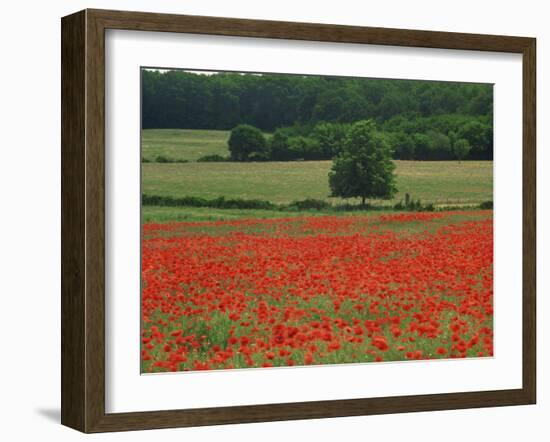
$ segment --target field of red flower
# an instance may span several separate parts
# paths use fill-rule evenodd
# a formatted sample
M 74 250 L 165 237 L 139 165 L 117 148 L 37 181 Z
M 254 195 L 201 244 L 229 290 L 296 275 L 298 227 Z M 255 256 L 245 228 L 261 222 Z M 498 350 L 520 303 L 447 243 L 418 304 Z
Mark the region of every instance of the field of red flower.
M 449 212 L 297 217 L 280 219 L 148 224 L 143 225 L 142 254 L 142 372 L 152 372 L 302 365 L 489 356 L 493 355 L 493 230 L 492 211 Z

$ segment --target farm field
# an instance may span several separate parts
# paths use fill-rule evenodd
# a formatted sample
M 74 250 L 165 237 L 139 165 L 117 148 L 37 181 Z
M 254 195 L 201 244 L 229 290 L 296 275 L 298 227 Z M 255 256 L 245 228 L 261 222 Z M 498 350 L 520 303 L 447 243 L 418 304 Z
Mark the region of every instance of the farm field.
M 284 203 L 311 198 L 340 202 L 340 199 L 329 198 L 328 173 L 332 163 L 328 161 L 309 161 L 305 162 L 274 162 L 240 163 L 235 162 L 166 164 L 154 163 L 143 163 L 142 194 L 177 197 L 194 196 L 210 199 L 220 197 L 267 200 L 276 203 Z M 382 204 L 392 204 L 404 199 L 406 192 L 425 203 L 446 204 L 478 204 L 492 199 L 493 182 L 492 177 L 492 161 L 465 161 L 461 163 L 454 161 L 439 162 L 435 161 L 395 161 L 398 192 L 394 200 Z
M 203 156 L 216 154 L 221 155 L 227 155 L 228 151 L 227 146 L 227 141 L 229 137 L 229 131 L 213 130 L 173 129 L 148 129 L 142 131 L 142 157 L 152 161 L 158 156 L 164 156 L 171 159 L 181 161 L 181 160 L 194 161 Z
M 338 216 L 300 214 L 270 219 L 243 218 L 240 211 L 234 211 L 235 220 L 145 223 L 143 227 L 142 254 L 142 372 L 149 372 L 326 364 L 361 362 L 491 356 L 493 351 L 492 320 L 493 298 L 493 230 L 492 211 L 469 210 L 460 212 L 361 213 Z M 196 209 L 194 219 L 217 213 L 212 209 Z
M 204 163 L 195 161 L 203 155 L 229 156 L 227 142 L 230 131 L 174 129 L 150 129 L 142 131 L 142 157 L 152 161 L 159 156 L 178 161 L 190 161 L 186 163 L 142 163 L 142 193 L 148 195 L 179 197 L 193 196 L 211 199 L 223 196 L 227 198 L 258 199 L 280 204 L 310 198 L 330 201 L 334 203 L 343 202 L 338 198 L 330 198 L 327 176 L 331 166 L 331 161 L 255 162 L 226 162 Z M 423 202 L 439 205 L 470 205 L 492 200 L 493 182 L 492 161 L 395 161 L 398 193 L 393 200 L 375 204 L 394 204 L 405 199 L 406 193 Z
M 149 223 L 154 222 L 158 223 L 165 222 L 190 221 L 226 221 L 251 218 L 255 219 L 284 218 L 304 216 L 324 216 L 328 215 L 349 216 L 358 215 L 368 213 L 365 211 L 355 211 L 351 214 L 344 212 L 333 212 L 317 210 L 307 210 L 295 211 L 252 209 L 222 209 L 206 207 L 180 207 L 148 206 L 144 205 L 142 208 L 142 223 Z

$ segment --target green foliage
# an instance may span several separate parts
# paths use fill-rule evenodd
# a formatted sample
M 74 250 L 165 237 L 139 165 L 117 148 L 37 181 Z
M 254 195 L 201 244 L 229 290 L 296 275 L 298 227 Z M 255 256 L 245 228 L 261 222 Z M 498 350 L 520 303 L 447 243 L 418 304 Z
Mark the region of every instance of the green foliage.
M 458 139 L 463 138 L 467 140 L 471 146 L 478 146 L 470 151 L 463 159 L 491 160 L 493 155 L 493 141 L 492 137 L 493 129 L 491 116 L 474 116 L 453 114 L 455 115 L 442 115 L 427 117 L 410 116 L 406 118 L 402 115 L 389 119 L 381 125 L 381 130 L 388 135 L 395 147 L 394 158 L 403 159 L 428 160 L 452 160 L 457 158 L 452 147 Z M 409 136 L 412 141 L 413 147 L 413 155 L 409 156 L 411 149 L 410 143 L 407 139 Z
M 394 150 L 394 158 L 404 160 L 411 160 L 415 158 L 415 143 L 413 137 L 403 132 L 397 132 L 395 133 L 391 133 L 388 137 L 389 142 L 393 146 Z
M 345 138 L 348 125 L 336 123 L 319 122 L 314 128 L 311 134 L 312 138 L 317 141 L 320 154 L 323 159 L 330 159 L 340 153 Z
M 280 74 L 267 74 L 257 75 L 221 72 L 213 75 L 204 75 L 182 71 L 160 71 L 143 70 L 143 128 L 183 128 L 228 129 L 241 122 L 246 122 L 268 132 L 295 123 L 307 124 L 321 121 L 336 122 L 352 122 L 362 119 L 371 118 L 381 121 L 404 114 L 426 117 L 447 114 L 459 114 L 477 116 L 492 114 L 492 85 L 466 84 L 447 82 L 429 82 L 409 80 L 355 78 L 316 76 L 296 76 Z
M 155 159 L 155 162 L 160 163 L 171 163 L 172 161 L 171 159 L 167 157 L 162 155 L 158 155 Z
M 445 147 L 426 149 L 424 144 L 411 143 L 417 133 L 427 135 L 432 130 L 448 137 L 452 146 L 458 138 L 465 138 L 473 148 L 465 159 L 490 160 L 493 155 L 492 125 L 493 115 L 493 85 L 427 81 L 268 74 L 257 75 L 234 73 L 220 73 L 205 75 L 182 71 L 160 71 L 142 70 L 143 102 L 142 124 L 145 129 L 154 128 L 209 129 L 226 130 L 244 122 L 269 133 L 285 127 L 287 137 L 303 136 L 317 141 L 321 153 L 308 153 L 315 158 L 331 159 L 337 154 L 343 135 L 341 126 L 364 119 L 373 119 L 380 125 L 379 130 L 389 135 L 399 135 L 400 144 L 396 146 L 394 158 L 425 160 L 436 158 L 450 160 L 455 158 L 454 153 Z M 282 150 L 268 157 L 283 161 L 291 159 L 283 141 Z M 201 152 L 192 160 L 213 152 Z M 261 151 L 258 156 L 265 159 L 266 152 Z M 302 152 L 297 158 L 305 157 Z
M 480 209 L 493 209 L 493 201 L 483 201 L 479 206 Z
M 228 142 L 231 159 L 237 161 L 262 161 L 269 158 L 269 149 L 265 138 L 262 132 L 257 128 L 253 126 L 245 124 L 241 124 L 232 129 Z
M 267 210 L 276 209 L 277 205 L 268 201 L 255 199 L 247 200 L 239 198 L 229 199 L 222 196 L 214 199 L 209 199 L 198 197 L 188 196 L 177 198 L 166 196 L 150 195 L 142 194 L 142 204 L 145 206 L 159 206 L 176 207 L 180 206 L 199 207 L 207 207 L 229 209 L 263 209 Z
M 471 146 L 470 158 L 475 159 L 485 159 L 485 151 L 490 151 L 490 159 L 492 159 L 492 149 L 493 145 L 492 134 L 493 132 L 492 127 L 479 121 L 474 121 L 469 122 L 461 127 L 458 132 L 458 137 L 467 140 Z
M 187 163 L 188 161 L 189 160 L 176 159 L 162 155 L 158 155 L 155 159 L 154 161 L 158 163 Z M 142 159 L 142 162 L 151 162 L 149 161 L 143 161 Z
M 224 162 L 229 161 L 229 158 L 218 154 L 212 154 L 210 155 L 206 155 L 201 157 L 196 160 L 198 162 Z
M 335 154 L 339 151 L 344 139 L 348 125 L 322 122 L 312 127 L 294 125 L 293 127 L 277 129 L 271 138 L 270 160 L 279 161 L 302 160 L 313 160 L 332 159 Z
M 308 199 L 296 201 L 291 202 L 288 206 L 289 209 L 295 208 L 299 210 L 326 210 L 332 207 L 331 204 L 326 201 L 318 199 L 308 198 Z
M 461 138 L 456 141 L 455 142 L 453 146 L 453 151 L 455 155 L 458 159 L 460 161 L 466 157 L 469 153 L 471 149 L 470 143 L 465 139 Z
M 391 199 L 397 191 L 394 172 L 395 166 L 391 159 L 392 151 L 385 137 L 376 132 L 375 123 L 370 119 L 352 124 L 344 141 L 341 153 L 335 157 L 332 168 L 329 174 L 329 183 L 332 195 L 344 198 L 360 197 L 364 206 L 366 198 Z
M 444 160 L 449 159 L 452 155 L 451 145 L 449 137 L 442 133 L 434 130 L 429 130 L 426 135 L 428 138 L 428 150 L 426 160 Z
M 288 161 L 293 159 L 289 147 L 289 137 L 286 131 L 281 129 L 277 129 L 271 138 L 270 143 L 271 159 L 275 161 Z
M 294 137 L 290 137 L 288 140 L 288 147 L 290 155 L 292 159 L 303 160 L 316 160 L 323 159 L 323 155 L 320 151 L 318 142 L 312 138 L 301 136 Z

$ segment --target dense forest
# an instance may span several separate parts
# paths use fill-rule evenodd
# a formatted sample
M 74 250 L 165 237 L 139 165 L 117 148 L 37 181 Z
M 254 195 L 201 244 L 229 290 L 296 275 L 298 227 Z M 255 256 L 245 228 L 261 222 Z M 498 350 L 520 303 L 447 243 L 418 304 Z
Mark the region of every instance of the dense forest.
M 329 159 L 336 153 L 326 142 L 333 142 L 350 122 L 371 119 L 377 123 L 378 130 L 385 134 L 393 146 L 394 158 L 426 160 L 469 159 L 493 159 L 493 85 L 445 82 L 272 74 L 255 74 L 221 73 L 206 75 L 176 70 L 164 71 L 142 70 L 142 125 L 143 129 L 156 128 L 208 129 L 229 130 L 240 124 L 248 124 L 271 134 L 269 159 L 285 160 L 304 159 Z M 462 159 L 458 149 L 462 142 L 469 147 Z

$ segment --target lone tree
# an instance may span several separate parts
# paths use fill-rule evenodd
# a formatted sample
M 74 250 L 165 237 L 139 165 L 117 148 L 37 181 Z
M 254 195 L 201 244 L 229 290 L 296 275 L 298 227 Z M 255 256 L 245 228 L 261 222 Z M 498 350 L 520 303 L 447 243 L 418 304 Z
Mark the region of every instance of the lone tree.
M 458 159 L 459 163 L 463 159 L 468 155 L 471 149 L 471 146 L 469 142 L 465 139 L 459 139 L 454 143 L 453 148 L 454 153 Z
M 332 196 L 338 196 L 343 198 L 360 197 L 364 206 L 367 198 L 391 199 L 397 191 L 395 184 L 395 177 L 394 172 L 395 166 L 391 159 L 392 149 L 384 137 L 376 131 L 375 123 L 371 120 L 364 120 L 352 124 L 348 131 L 339 154 L 334 158 L 332 168 L 329 174 L 329 183 Z
M 231 159 L 235 161 L 240 161 L 263 160 L 268 159 L 269 155 L 267 142 L 262 132 L 257 128 L 253 126 L 245 124 L 241 124 L 232 129 L 228 143 Z

